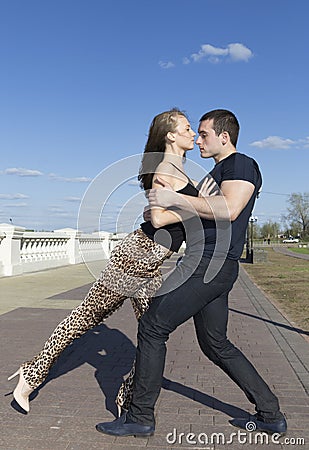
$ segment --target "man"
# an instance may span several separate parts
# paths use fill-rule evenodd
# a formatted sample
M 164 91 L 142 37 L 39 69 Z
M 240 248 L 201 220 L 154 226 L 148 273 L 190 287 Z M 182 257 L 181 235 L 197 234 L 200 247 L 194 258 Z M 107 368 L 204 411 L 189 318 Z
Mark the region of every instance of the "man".
M 197 262 L 195 256 L 199 254 L 200 239 L 193 239 L 198 233 L 189 233 L 186 253 L 182 262 L 167 280 L 173 279 L 174 290 L 169 289 L 161 290 L 139 323 L 136 362 L 132 401 L 128 412 L 113 422 L 97 424 L 97 430 L 107 434 L 118 436 L 151 436 L 155 430 L 154 407 L 160 392 L 165 362 L 166 344 L 170 333 L 191 317 L 193 317 L 199 344 L 204 354 L 217 365 L 243 390 L 250 402 L 256 405 L 257 414 L 247 419 L 236 418 L 230 421 L 233 426 L 245 428 L 248 421 L 255 422 L 256 430 L 272 433 L 285 433 L 287 426 L 283 415 L 279 409 L 278 400 L 245 356 L 227 339 L 228 305 L 228 296 L 238 275 L 238 261 L 242 253 L 249 218 L 262 183 L 261 176 L 257 163 L 251 158 L 237 152 L 236 147 L 240 125 L 233 113 L 225 110 L 214 110 L 203 115 L 199 124 L 197 143 L 200 149 L 202 158 L 213 158 L 216 164 L 210 174 L 219 186 L 222 195 L 205 197 L 189 197 L 172 191 L 166 183 L 163 189 L 154 189 L 150 191 L 149 202 L 152 207 L 176 208 L 187 212 L 193 208 L 201 218 L 203 226 L 203 255 Z M 223 229 L 228 237 L 222 245 L 218 247 L 218 235 Z M 192 275 L 188 276 L 192 262 L 194 267 Z

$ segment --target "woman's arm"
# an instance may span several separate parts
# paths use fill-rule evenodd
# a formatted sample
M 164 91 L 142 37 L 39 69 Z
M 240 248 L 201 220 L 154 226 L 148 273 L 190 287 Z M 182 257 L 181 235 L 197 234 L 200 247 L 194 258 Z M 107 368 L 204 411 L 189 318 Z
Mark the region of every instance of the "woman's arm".
M 153 206 L 151 209 L 151 222 L 154 227 L 159 228 L 168 224 L 176 223 L 184 220 L 192 216 L 192 211 L 195 216 L 197 211 L 194 211 L 194 207 L 184 208 L 176 212 L 163 207 Z M 168 174 L 166 170 L 167 165 L 162 164 L 157 168 L 161 169 L 154 176 L 152 185 L 152 189 L 163 189 L 168 184 L 170 189 L 175 192 L 176 191 L 175 184 L 176 179 L 179 183 L 179 178 L 175 178 L 175 176 Z M 199 193 L 199 197 L 207 197 L 219 195 L 220 191 L 214 180 L 211 178 L 206 179 L 201 188 Z M 185 198 L 191 198 L 191 196 L 184 195 Z M 196 181 L 195 185 L 199 184 Z
M 150 209 L 151 213 L 151 223 L 155 228 L 159 228 L 164 226 L 170 224 L 176 223 L 182 221 L 181 216 L 175 212 L 161 207 L 154 207 Z M 162 189 L 163 187 L 162 183 L 157 178 L 158 174 L 156 173 L 153 178 L 152 187 L 154 189 Z M 171 183 L 171 179 L 172 177 L 165 174 L 162 176 L 160 173 L 160 178 L 166 182 L 167 180 L 173 189 L 173 185 Z

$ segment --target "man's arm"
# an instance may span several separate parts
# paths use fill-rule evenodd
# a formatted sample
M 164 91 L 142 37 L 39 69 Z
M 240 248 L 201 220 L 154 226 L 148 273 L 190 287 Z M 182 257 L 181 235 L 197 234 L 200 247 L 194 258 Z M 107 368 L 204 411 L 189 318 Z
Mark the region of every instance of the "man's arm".
M 149 194 L 149 202 L 151 207 L 158 206 L 166 208 L 173 206 L 186 211 L 197 214 L 203 218 L 211 220 L 229 220 L 234 221 L 245 207 L 250 199 L 254 191 L 254 185 L 248 181 L 240 180 L 227 180 L 221 183 L 221 195 L 217 195 L 206 197 L 193 197 L 182 194 L 175 193 L 166 185 L 161 190 L 152 189 Z

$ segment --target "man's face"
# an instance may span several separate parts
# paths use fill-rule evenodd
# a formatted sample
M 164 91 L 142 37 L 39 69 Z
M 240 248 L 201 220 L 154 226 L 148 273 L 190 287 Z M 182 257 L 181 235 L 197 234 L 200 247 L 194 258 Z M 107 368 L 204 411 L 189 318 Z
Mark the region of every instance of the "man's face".
M 220 137 L 216 135 L 213 126 L 213 119 L 209 120 L 205 120 L 200 122 L 198 130 L 198 138 L 196 139 L 196 143 L 200 150 L 200 154 L 202 158 L 212 158 L 210 157 L 216 158 L 220 153 L 222 146 Z

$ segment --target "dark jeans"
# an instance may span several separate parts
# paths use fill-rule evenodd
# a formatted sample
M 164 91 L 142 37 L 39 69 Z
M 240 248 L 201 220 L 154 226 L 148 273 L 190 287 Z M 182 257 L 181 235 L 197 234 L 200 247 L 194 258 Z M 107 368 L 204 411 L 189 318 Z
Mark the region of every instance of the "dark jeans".
M 210 261 L 203 259 L 196 270 L 186 282 L 171 292 L 155 298 L 147 312 L 143 316 L 139 323 L 138 334 L 138 344 L 136 358 L 136 371 L 134 379 L 132 402 L 127 416 L 131 421 L 149 425 L 154 423 L 154 407 L 160 392 L 165 362 L 166 350 L 166 343 L 170 334 L 181 324 L 193 317 L 199 344 L 204 354 L 217 365 L 243 390 L 250 402 L 254 403 L 258 412 L 263 418 L 273 420 L 281 417 L 278 400 L 245 356 L 227 339 L 228 305 L 228 295 L 238 275 L 238 262 L 231 260 L 226 260 L 216 277 L 208 283 L 204 283 L 204 274 Z

